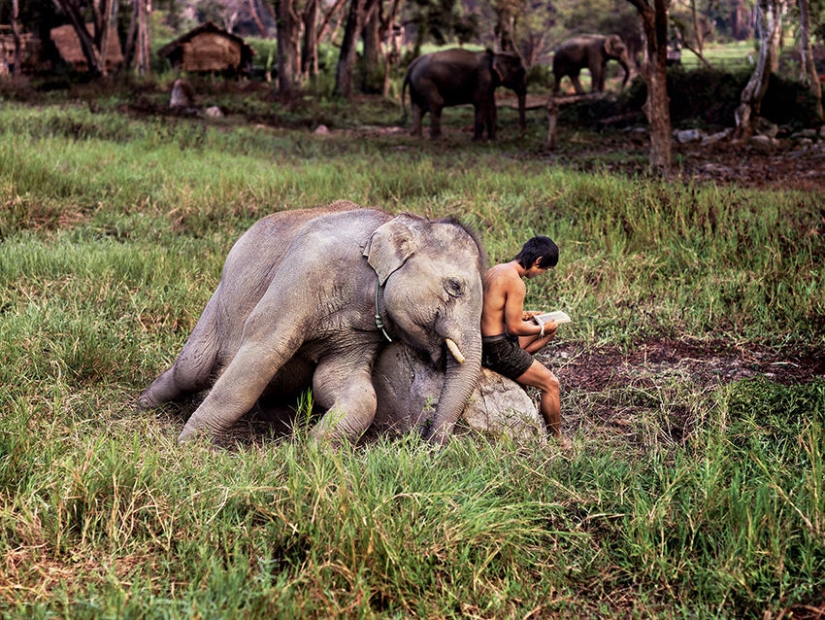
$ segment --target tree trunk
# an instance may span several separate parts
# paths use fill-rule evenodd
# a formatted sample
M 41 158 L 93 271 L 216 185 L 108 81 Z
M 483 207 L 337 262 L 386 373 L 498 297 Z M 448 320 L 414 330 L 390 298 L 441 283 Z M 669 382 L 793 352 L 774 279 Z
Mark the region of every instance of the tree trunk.
M 17 77 L 21 72 L 21 63 L 22 47 L 20 34 L 19 15 L 19 0 L 13 0 L 12 5 L 11 28 L 14 44 L 14 56 L 12 66 L 12 74 Z
M 668 20 L 669 0 L 654 0 L 653 7 L 645 0 L 627 0 L 636 7 L 640 15 L 645 48 L 642 73 L 647 87 L 647 99 L 643 107 L 650 127 L 650 170 L 664 175 L 670 168 L 672 161 L 671 138 L 671 124 L 666 79 L 668 32 Z
M 389 96 L 391 81 L 390 81 L 392 65 L 400 62 L 400 46 L 396 47 L 396 21 L 398 13 L 400 9 L 401 0 L 392 0 L 390 13 L 386 21 L 382 23 L 380 38 L 383 43 L 384 69 L 384 76 L 382 90 L 383 97 Z
M 296 65 L 301 61 L 296 55 L 297 43 L 300 35 L 299 30 L 300 21 L 295 11 L 294 0 L 278 0 L 275 4 L 277 31 L 277 40 L 278 74 L 277 79 L 279 96 L 291 97 L 295 91 L 296 73 Z
M 138 9 L 136 55 L 136 62 L 138 70 L 141 75 L 148 75 L 150 71 L 151 15 L 152 9 L 151 0 L 135 0 L 138 5 Z
M 781 0 L 759 0 L 757 9 L 758 29 L 760 39 L 759 54 L 756 66 L 752 75 L 742 92 L 740 98 L 741 103 L 735 112 L 736 127 L 734 133 L 734 139 L 740 139 L 752 136 L 760 113 L 761 103 L 768 86 L 770 74 L 770 67 L 774 64 L 771 55 L 777 48 L 774 40 L 778 40 L 781 28 Z
M 336 71 L 336 81 L 333 94 L 349 99 L 353 93 L 352 81 L 357 55 L 356 46 L 365 21 L 368 0 L 351 0 L 350 9 L 348 15 Z
M 302 19 L 304 27 L 304 35 L 301 56 L 301 67 L 302 79 L 314 79 L 318 74 L 318 30 L 319 0 L 308 0 L 306 5 L 302 14 Z
M 810 6 L 809 0 L 799 0 L 799 10 L 800 54 L 802 61 L 801 74 L 801 81 L 809 86 L 812 95 L 816 102 L 816 113 L 817 119 L 821 122 L 823 119 L 822 90 L 821 85 L 814 61 L 811 39 L 811 29 Z

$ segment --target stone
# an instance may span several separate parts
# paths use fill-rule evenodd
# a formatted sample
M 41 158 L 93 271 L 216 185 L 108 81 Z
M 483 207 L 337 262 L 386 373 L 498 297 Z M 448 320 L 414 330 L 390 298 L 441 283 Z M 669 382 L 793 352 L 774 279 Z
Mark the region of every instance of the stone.
M 758 135 L 772 138 L 776 137 L 779 131 L 779 126 L 762 117 L 758 117 L 755 130 Z
M 179 78 L 174 81 L 172 88 L 170 100 L 170 107 L 174 109 L 177 108 L 190 108 L 194 106 L 194 94 L 192 88 L 185 80 Z
M 691 129 L 687 130 L 680 130 L 674 131 L 674 136 L 677 142 L 682 144 L 690 142 L 694 142 L 702 140 L 704 135 L 700 130 L 696 129 Z
M 756 135 L 751 137 L 749 141 L 751 145 L 761 151 L 768 152 L 772 151 L 779 146 L 779 141 L 775 138 L 764 135 Z
M 211 106 L 207 108 L 204 112 L 206 116 L 214 118 L 219 118 L 224 116 L 222 110 L 217 106 Z
M 378 404 L 375 418 L 367 434 L 368 439 L 381 435 L 398 436 L 417 429 L 422 430 L 431 424 L 445 375 L 420 357 L 410 347 L 394 342 L 384 349 L 376 361 L 373 372 L 373 378 Z M 544 423 L 533 400 L 519 384 L 482 367 L 478 385 L 468 401 L 456 431 L 467 430 L 493 436 L 507 435 L 518 440 L 532 438 L 543 440 L 547 438 Z

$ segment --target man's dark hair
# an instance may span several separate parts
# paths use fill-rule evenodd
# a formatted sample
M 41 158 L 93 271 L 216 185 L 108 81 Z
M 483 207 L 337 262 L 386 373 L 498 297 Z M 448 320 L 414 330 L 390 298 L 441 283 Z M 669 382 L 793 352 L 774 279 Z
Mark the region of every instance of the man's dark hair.
M 554 267 L 558 262 L 559 250 L 556 244 L 547 236 L 535 236 L 527 241 L 520 252 L 516 255 L 515 259 L 523 268 L 528 269 L 533 265 L 536 259 L 540 259 L 538 266 L 543 269 Z

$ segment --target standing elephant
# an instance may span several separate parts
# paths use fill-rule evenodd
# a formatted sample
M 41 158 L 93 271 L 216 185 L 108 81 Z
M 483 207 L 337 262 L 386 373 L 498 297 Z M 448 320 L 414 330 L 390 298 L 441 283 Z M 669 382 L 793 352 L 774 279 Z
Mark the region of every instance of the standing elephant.
M 280 212 L 259 220 L 239 239 L 228 254 L 218 286 L 176 361 L 139 396 L 139 406 L 145 409 L 211 387 L 211 391 L 188 420 L 178 440 L 184 441 L 202 433 L 218 438 L 246 412 L 256 408 L 263 413 L 281 404 L 283 399 L 311 386 L 316 405 L 327 412 L 311 431 L 315 439 L 356 441 L 370 425 L 376 412 L 376 395 L 371 376 L 374 360 L 391 338 L 425 353 L 433 364 L 445 367 L 445 379 L 428 439 L 445 442 L 478 380 L 481 361 L 480 321 L 485 254 L 478 240 L 454 219 L 431 221 L 409 214 L 396 216 L 341 200 L 327 207 Z
M 559 94 L 561 81 L 564 76 L 568 76 L 578 94 L 585 93 L 578 78 L 581 69 L 588 68 L 591 74 L 592 84 L 592 92 L 603 92 L 605 87 L 605 69 L 609 60 L 617 60 L 625 72 L 622 88 L 626 85 L 631 73 L 630 62 L 626 46 L 618 35 L 581 34 L 564 42 L 556 49 L 553 59 L 554 88 L 553 92 L 555 96 Z
M 485 126 L 489 139 L 494 140 L 496 136 L 497 113 L 494 90 L 499 86 L 504 86 L 516 92 L 518 99 L 519 122 L 521 133 L 525 132 L 526 70 L 521 57 L 514 53 L 495 53 L 491 50 L 476 52 L 455 48 L 417 57 L 408 67 L 402 87 L 402 107 L 406 119 L 405 92 L 409 84 L 413 121 L 412 134 L 420 136 L 422 132 L 422 118 L 428 111 L 431 115 L 430 137 L 435 138 L 441 137 L 441 114 L 444 107 L 473 104 L 475 111 L 473 140 L 482 139 Z

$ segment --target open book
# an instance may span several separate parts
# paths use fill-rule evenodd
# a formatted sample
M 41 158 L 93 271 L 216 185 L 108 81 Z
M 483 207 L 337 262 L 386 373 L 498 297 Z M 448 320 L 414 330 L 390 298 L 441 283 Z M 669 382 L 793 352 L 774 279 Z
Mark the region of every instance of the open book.
M 538 325 L 542 325 L 547 322 L 554 321 L 558 324 L 571 322 L 571 317 L 562 311 L 555 311 L 534 316 L 533 319 Z

